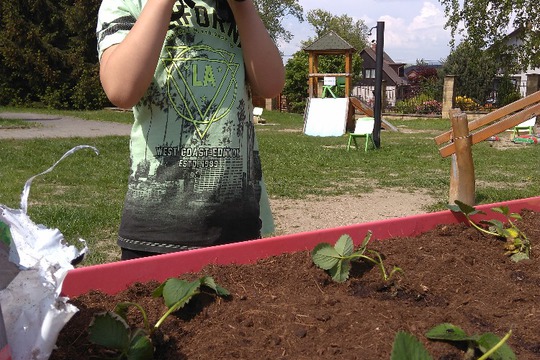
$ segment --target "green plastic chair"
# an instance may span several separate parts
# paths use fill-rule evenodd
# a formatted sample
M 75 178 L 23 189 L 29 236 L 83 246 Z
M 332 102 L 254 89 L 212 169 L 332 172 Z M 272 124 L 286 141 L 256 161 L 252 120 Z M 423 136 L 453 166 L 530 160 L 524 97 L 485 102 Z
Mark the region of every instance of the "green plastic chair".
M 338 92 L 336 91 L 339 89 L 344 89 L 345 87 L 345 77 L 341 77 L 339 76 L 337 77 L 336 78 L 336 85 L 332 86 L 328 85 L 324 85 L 322 89 L 323 89 L 321 98 L 326 98 L 328 92 L 334 98 L 338 97 L 335 95 L 334 91 Z
M 513 138 L 515 138 L 519 136 L 519 134 L 520 130 L 524 130 L 528 132 L 529 136 L 535 134 L 536 118 L 536 116 L 533 117 L 517 125 L 513 128 L 512 137 Z
M 358 146 L 357 139 L 360 138 L 365 137 L 365 145 L 364 149 L 366 153 L 367 152 L 370 142 L 375 149 L 375 145 L 373 137 L 373 133 L 375 122 L 374 118 L 370 117 L 363 117 L 356 120 L 354 132 L 349 133 L 347 148 L 349 152 L 352 142 L 358 150 Z

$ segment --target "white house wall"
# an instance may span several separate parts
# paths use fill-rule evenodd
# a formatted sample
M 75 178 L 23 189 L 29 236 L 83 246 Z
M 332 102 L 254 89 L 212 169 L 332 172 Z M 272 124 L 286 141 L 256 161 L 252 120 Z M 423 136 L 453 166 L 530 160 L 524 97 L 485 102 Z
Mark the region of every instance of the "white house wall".
M 373 106 L 375 100 L 374 95 L 374 86 L 355 86 L 352 90 L 352 96 L 357 97 L 367 103 L 368 105 Z M 391 106 L 391 107 L 395 106 L 396 102 L 396 86 L 386 86 L 386 102 L 387 106 Z
M 512 75 L 511 77 L 515 78 L 519 78 L 520 80 L 519 88 L 521 96 L 524 97 L 528 94 L 526 94 L 527 88 L 527 75 L 532 74 L 540 74 L 540 68 L 536 68 L 526 71 L 528 72 L 524 72 L 517 74 Z

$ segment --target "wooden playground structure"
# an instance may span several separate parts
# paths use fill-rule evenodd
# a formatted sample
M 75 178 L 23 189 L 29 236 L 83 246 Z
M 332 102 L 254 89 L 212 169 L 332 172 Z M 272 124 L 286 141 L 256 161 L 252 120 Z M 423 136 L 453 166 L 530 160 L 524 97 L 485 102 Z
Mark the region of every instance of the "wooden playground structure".
M 344 91 L 344 96 L 347 100 L 347 117 L 345 126 L 345 130 L 350 132 L 354 131 L 356 116 L 360 116 L 375 117 L 375 112 L 373 108 L 359 99 L 350 96 L 352 85 L 352 55 L 357 51 L 353 47 L 335 33 L 330 32 L 316 41 L 305 49 L 308 54 L 309 63 L 308 88 L 310 99 L 319 97 L 324 98 L 327 92 L 335 96 L 330 86 L 324 85 L 320 89 L 320 79 L 325 79 L 332 78 L 337 79 L 335 87 L 343 86 Z M 319 55 L 343 55 L 345 59 L 344 73 L 319 73 Z M 381 128 L 393 131 L 399 130 L 386 121 L 381 118 Z
M 456 199 L 468 205 L 475 206 L 475 177 L 472 150 L 473 145 L 512 128 L 527 120 L 540 114 L 540 90 L 530 95 L 494 111 L 468 123 L 467 115 L 459 109 L 451 109 L 450 116 L 452 129 L 438 136 L 434 140 L 439 147 L 439 152 L 442 157 L 452 156 L 449 198 L 449 203 L 453 204 Z

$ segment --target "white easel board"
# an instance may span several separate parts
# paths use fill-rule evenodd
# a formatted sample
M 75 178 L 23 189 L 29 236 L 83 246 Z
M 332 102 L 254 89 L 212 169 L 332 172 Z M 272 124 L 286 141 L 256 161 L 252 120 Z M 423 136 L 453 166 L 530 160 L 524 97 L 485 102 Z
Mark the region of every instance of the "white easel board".
M 345 134 L 348 114 L 348 98 L 310 98 L 306 106 L 306 110 L 304 116 L 304 134 L 312 136 L 340 136 Z

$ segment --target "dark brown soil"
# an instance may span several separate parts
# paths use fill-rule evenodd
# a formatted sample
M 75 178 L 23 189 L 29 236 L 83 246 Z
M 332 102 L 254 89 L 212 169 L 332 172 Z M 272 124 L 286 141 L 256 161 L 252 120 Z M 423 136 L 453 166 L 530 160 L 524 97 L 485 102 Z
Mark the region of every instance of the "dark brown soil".
M 503 241 L 490 237 L 464 225 L 445 225 L 415 238 L 396 238 L 372 243 L 372 248 L 384 254 L 386 267 L 400 266 L 405 272 L 386 285 L 378 269 L 360 264 L 354 266 L 350 279 L 344 283 L 336 283 L 322 270 L 314 266 L 308 251 L 265 259 L 254 265 L 207 266 L 201 273 L 181 276 L 188 280 L 208 274 L 233 294 L 228 300 L 202 295 L 197 296 L 183 309 L 166 320 L 158 335 L 155 359 L 389 359 L 395 334 L 401 330 L 410 332 L 424 344 L 434 359 L 463 359 L 464 348 L 444 342 L 429 341 L 425 336 L 426 331 L 439 323 L 448 322 L 459 326 L 469 334 L 492 332 L 501 337 L 511 329 L 513 333 L 508 342 L 520 360 L 540 359 L 540 248 L 540 213 L 524 212 L 517 226 L 526 233 L 534 246 L 532 259 L 515 263 L 503 254 Z M 112 310 L 118 301 L 136 301 L 148 309 L 150 320 L 153 324 L 164 310 L 160 300 L 149 296 L 158 283 L 138 284 L 115 297 L 93 292 L 71 300 L 80 310 L 62 331 L 51 359 L 87 359 L 104 354 L 88 343 L 86 329 L 94 313 L 105 310 Z M 141 320 L 134 311 L 130 319 L 135 323 Z

